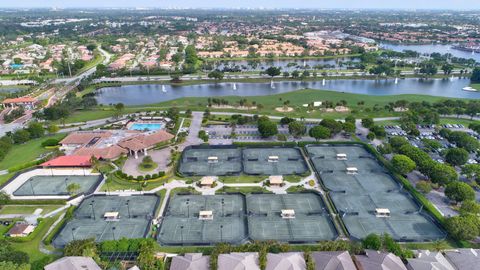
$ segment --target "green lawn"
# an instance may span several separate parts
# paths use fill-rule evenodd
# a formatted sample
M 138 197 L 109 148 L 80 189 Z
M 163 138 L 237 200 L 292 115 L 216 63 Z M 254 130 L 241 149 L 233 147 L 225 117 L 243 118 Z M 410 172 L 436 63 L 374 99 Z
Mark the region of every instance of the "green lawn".
M 41 240 L 48 230 L 58 218 L 62 214 L 60 213 L 56 215 L 56 216 L 44 219 L 45 224 L 39 228 L 39 230 L 36 235 L 31 241 L 25 242 L 12 242 L 12 246 L 17 250 L 23 251 L 27 253 L 30 258 L 30 262 L 36 261 L 45 257 L 50 257 L 50 255 L 47 255 L 39 251 L 39 245 Z
M 467 126 L 470 124 L 478 121 L 471 120 L 467 119 L 455 118 L 440 118 L 440 124 L 461 124 L 465 126 Z M 384 121 L 380 121 L 376 122 L 376 124 L 381 125 L 400 125 L 400 121 L 398 120 L 388 120 Z
M 475 89 L 480 91 L 480 83 L 476 83 L 478 84 L 472 84 L 471 87 Z
M 258 176 L 246 175 L 240 174 L 242 175 L 234 176 L 220 176 L 218 180 L 224 183 L 258 183 L 268 178 L 268 176 Z
M 250 97 L 228 96 L 220 98 L 228 101 L 231 104 L 236 104 L 242 99 L 247 99 L 247 102 L 255 102 L 262 105 L 262 109 L 249 111 L 230 109 L 212 109 L 212 111 L 222 111 L 244 113 L 263 114 L 294 117 L 319 118 L 328 117 L 343 118 L 349 113 L 340 113 L 336 112 L 328 113 L 317 110 L 309 112 L 301 105 L 315 101 L 330 101 L 335 103 L 341 100 L 346 100 L 349 108 L 356 111 L 354 115 L 358 118 L 365 117 L 379 117 L 401 115 L 398 113 L 393 113 L 383 109 L 389 102 L 393 102 L 399 100 L 407 100 L 411 102 L 420 102 L 426 100 L 433 102 L 444 100 L 449 98 L 421 95 L 402 95 L 380 96 L 372 96 L 360 94 L 345 93 L 333 91 L 306 89 L 281 94 Z M 188 109 L 203 111 L 208 104 L 207 97 L 187 97 L 170 101 L 147 105 L 127 107 L 123 113 L 129 113 L 140 111 L 162 110 L 175 106 L 183 110 Z M 79 122 L 104 118 L 113 116 L 114 112 L 109 106 L 103 106 L 96 109 L 85 111 L 78 111 L 74 113 L 66 119 L 66 123 Z M 290 100 L 290 107 L 294 108 L 294 112 L 284 113 L 275 111 L 275 108 L 282 107 L 284 102 Z M 364 109 L 368 108 L 371 109 L 375 104 L 380 110 L 376 112 L 369 112 Z M 362 101 L 365 105 L 356 105 Z
M 227 193 L 236 193 L 234 192 L 247 194 L 252 193 L 261 193 L 259 192 L 267 193 L 271 193 L 262 187 L 223 187 L 223 188 L 217 191 L 216 193 L 220 194 L 224 192 Z
M 36 159 L 41 155 L 48 152 L 53 151 L 50 149 L 46 149 L 40 144 L 47 139 L 52 138 L 59 139 L 63 138 L 66 134 L 55 134 L 57 135 L 43 137 L 38 139 L 31 140 L 23 144 L 18 145 L 14 145 L 2 161 L 0 161 L 0 170 L 4 170 L 14 166 L 16 166 L 32 161 Z
M 142 190 L 142 185 L 143 181 L 138 182 L 136 181 L 129 181 L 119 178 L 113 173 L 108 175 L 108 179 L 107 183 L 103 184 L 100 190 L 103 191 L 131 190 L 131 189 L 135 190 Z M 143 190 L 149 190 L 153 189 L 162 185 L 167 181 L 165 180 L 161 180 L 163 181 L 155 181 L 147 182 L 147 185 L 143 187 Z
M 35 210 L 39 208 L 43 209 L 42 214 L 45 214 L 50 212 L 61 207 L 63 207 L 63 205 L 4 205 L 0 210 L 0 215 L 3 214 L 32 214 Z
M 7 173 L 9 174 L 0 175 L 0 185 L 4 183 L 9 180 L 9 179 L 15 175 L 15 173 Z

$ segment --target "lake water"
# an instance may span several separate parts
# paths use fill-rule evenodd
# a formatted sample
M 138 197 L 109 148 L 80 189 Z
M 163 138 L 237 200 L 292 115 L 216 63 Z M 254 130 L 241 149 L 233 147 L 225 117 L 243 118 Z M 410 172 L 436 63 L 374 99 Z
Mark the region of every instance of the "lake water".
M 413 78 L 399 80 L 397 85 L 393 79 L 383 80 L 327 80 L 324 86 L 321 81 L 307 82 L 274 82 L 273 90 L 270 83 L 235 83 L 236 90 L 234 90 L 234 83 L 203 84 L 183 86 L 179 86 L 165 85 L 166 92 L 162 92 L 162 86 L 158 84 L 134 85 L 127 85 L 115 87 L 107 87 L 96 90 L 96 97 L 99 103 L 104 104 L 108 104 L 123 103 L 127 105 L 140 105 L 172 100 L 183 97 L 207 97 L 230 96 L 258 96 L 284 93 L 306 88 L 319 89 L 359 94 L 376 95 L 419 94 L 427 95 L 462 98 L 480 98 L 480 92 L 473 92 L 463 91 L 462 88 L 470 84 L 470 79 L 430 79 L 426 80 Z
M 380 48 L 388 49 L 401 52 L 405 50 L 409 50 L 416 51 L 422 54 L 429 54 L 435 52 L 443 54 L 449 53 L 456 57 L 468 59 L 472 58 L 479 62 L 480 62 L 480 53 L 476 52 L 473 56 L 472 53 L 454 49 L 453 50 L 452 45 L 443 45 L 439 44 L 433 45 L 404 45 L 398 44 L 380 43 Z
M 0 88 L 0 93 L 13 93 L 18 92 L 24 90 L 21 88 L 19 88 L 7 86 L 3 86 L 1 87 Z
M 341 65 L 341 63 L 352 62 L 358 62 L 361 60 L 357 58 L 339 57 L 341 58 L 319 59 L 310 59 L 302 60 L 298 59 L 284 60 L 274 59 L 270 60 L 252 61 L 243 60 L 239 61 L 229 61 L 220 59 L 214 62 L 214 67 L 221 70 L 225 67 L 231 67 L 238 66 L 244 71 L 264 70 L 272 66 L 281 67 L 282 71 L 291 71 L 295 70 L 302 69 L 305 65 L 310 67 L 309 70 L 318 65 L 325 66 L 325 69 L 345 69 L 348 67 L 345 65 Z

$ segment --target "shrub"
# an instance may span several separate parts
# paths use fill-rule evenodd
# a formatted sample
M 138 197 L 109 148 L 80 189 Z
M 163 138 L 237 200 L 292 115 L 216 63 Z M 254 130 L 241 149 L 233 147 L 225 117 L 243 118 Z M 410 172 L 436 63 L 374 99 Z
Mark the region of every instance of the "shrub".
M 419 181 L 418 183 L 417 181 L 416 187 L 419 191 L 425 194 L 429 193 L 432 189 L 432 186 L 430 182 L 426 181 Z
M 136 177 L 137 182 L 138 181 L 140 181 L 144 180 L 144 176 L 140 175 Z
M 59 144 L 59 140 L 57 139 L 52 138 L 48 139 L 42 142 L 41 145 L 42 147 L 46 147 L 57 146 Z

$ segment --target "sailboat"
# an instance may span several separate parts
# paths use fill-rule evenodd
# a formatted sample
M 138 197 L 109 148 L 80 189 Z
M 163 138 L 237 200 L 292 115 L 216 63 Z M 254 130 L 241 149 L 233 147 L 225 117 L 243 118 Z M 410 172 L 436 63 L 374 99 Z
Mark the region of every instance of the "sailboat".
M 167 92 L 165 85 L 162 85 L 162 92 L 165 92 L 163 93 Z
M 275 89 L 275 86 L 273 80 L 271 80 L 271 85 L 270 83 L 271 89 Z
M 236 84 L 237 83 L 233 83 L 233 90 L 236 90 L 237 89 Z
M 303 67 L 306 67 L 306 60 L 304 60 L 303 65 Z
M 326 84 L 326 80 L 324 78 L 322 81 L 322 86 L 324 86 Z
M 472 50 L 472 55 L 476 54 L 475 53 L 475 50 L 473 48 Z
M 398 84 L 398 78 L 396 76 L 395 80 L 395 84 Z

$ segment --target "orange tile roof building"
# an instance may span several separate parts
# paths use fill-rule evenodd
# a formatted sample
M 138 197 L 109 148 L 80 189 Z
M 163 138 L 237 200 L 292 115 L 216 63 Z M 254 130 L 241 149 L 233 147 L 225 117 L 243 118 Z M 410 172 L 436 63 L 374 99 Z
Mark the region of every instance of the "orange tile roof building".
M 82 156 L 94 156 L 100 159 L 114 160 L 123 155 L 127 154 L 138 158 L 138 154 L 142 152 L 146 155 L 148 155 L 147 150 L 152 148 L 160 143 L 168 141 L 174 138 L 175 136 L 163 130 L 144 133 L 139 131 L 127 130 L 113 130 L 111 131 L 78 131 L 70 134 L 60 142 L 61 146 L 60 149 L 64 151 L 69 155 Z
M 34 108 L 36 104 L 36 100 L 33 98 L 25 96 L 26 97 L 12 98 L 8 98 L 4 100 L 3 101 L 2 103 L 4 108 L 10 107 L 12 108 L 19 107 L 23 107 L 27 109 L 32 109 Z

